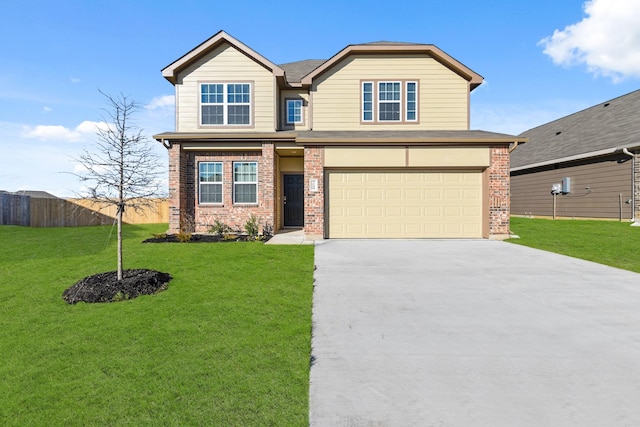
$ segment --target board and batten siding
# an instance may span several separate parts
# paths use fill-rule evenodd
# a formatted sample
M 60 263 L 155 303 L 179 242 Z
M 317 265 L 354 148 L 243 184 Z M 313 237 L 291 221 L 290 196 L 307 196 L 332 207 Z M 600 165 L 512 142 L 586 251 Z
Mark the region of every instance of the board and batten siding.
M 632 198 L 632 163 L 627 156 L 609 156 L 609 157 L 573 163 L 557 167 L 551 166 L 524 171 L 511 172 L 511 213 L 516 215 L 553 216 L 553 197 L 551 193 L 551 185 L 561 183 L 564 177 L 570 177 L 571 191 L 568 195 L 556 195 L 556 216 L 563 217 L 618 219 L 621 213 L 623 219 L 632 219 L 632 206 L 624 202 Z
M 223 44 L 202 58 L 181 71 L 176 86 L 176 132 L 197 132 L 259 131 L 271 132 L 275 130 L 275 80 L 272 72 L 228 44 Z M 208 82 L 251 82 L 253 86 L 252 113 L 253 124 L 251 128 L 246 127 L 224 126 L 215 127 L 199 125 L 199 101 L 200 93 L 199 84 Z
M 318 78 L 312 87 L 312 124 L 314 130 L 463 130 L 468 129 L 468 106 L 469 86 L 466 80 L 434 59 L 425 55 L 353 55 L 336 64 L 334 68 Z M 361 123 L 361 82 L 366 80 L 377 81 L 418 81 L 419 87 L 418 99 L 419 105 L 419 118 L 418 123 L 365 124 Z

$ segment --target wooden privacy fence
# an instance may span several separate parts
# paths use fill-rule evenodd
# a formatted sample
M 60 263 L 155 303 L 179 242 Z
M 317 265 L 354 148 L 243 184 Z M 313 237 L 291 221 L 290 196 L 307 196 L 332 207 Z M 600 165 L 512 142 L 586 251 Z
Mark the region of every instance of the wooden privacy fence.
M 112 224 L 115 220 L 117 208 L 100 201 L 85 199 L 36 198 L 24 195 L 6 194 L 0 194 L 0 225 L 17 225 L 39 227 L 64 227 Z M 160 223 L 168 223 L 168 203 L 166 199 L 153 199 L 149 201 L 152 206 L 140 212 L 130 209 L 125 210 L 123 221 L 129 224 Z

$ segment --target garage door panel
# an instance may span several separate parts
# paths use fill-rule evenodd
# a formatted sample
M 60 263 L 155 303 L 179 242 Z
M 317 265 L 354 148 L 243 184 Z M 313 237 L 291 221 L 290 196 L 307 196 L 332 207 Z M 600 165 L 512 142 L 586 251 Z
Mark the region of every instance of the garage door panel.
M 449 172 L 419 171 L 368 172 L 364 171 L 340 172 L 331 170 L 328 174 L 328 211 L 329 237 L 336 238 L 442 238 L 446 237 L 473 238 L 482 237 L 482 175 L 480 171 L 453 171 Z

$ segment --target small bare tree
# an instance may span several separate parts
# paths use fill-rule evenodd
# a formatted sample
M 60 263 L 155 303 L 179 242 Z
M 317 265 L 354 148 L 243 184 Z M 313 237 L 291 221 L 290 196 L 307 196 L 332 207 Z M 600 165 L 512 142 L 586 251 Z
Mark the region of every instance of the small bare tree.
M 123 267 L 122 244 L 122 220 L 125 209 L 133 209 L 137 211 L 151 208 L 150 198 L 157 197 L 161 194 L 162 185 L 160 181 L 162 169 L 158 156 L 153 152 L 152 147 L 140 128 L 136 126 L 132 116 L 139 110 L 139 105 L 127 96 L 120 94 L 117 98 L 99 91 L 106 99 L 105 115 L 103 116 L 104 126 L 97 126 L 97 140 L 95 151 L 85 150 L 76 160 L 85 168 L 82 173 L 76 174 L 85 185 L 88 191 L 80 197 L 117 206 L 117 279 L 122 281 Z

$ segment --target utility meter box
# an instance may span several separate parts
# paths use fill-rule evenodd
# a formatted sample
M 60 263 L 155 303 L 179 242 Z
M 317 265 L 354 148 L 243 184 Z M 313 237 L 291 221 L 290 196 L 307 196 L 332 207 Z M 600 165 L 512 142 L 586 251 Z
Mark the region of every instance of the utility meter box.
M 562 180 L 562 185 L 561 190 L 562 194 L 566 194 L 570 193 L 571 189 L 571 181 L 570 177 L 564 177 Z
M 551 190 L 551 194 L 556 195 L 561 193 L 561 191 L 562 187 L 560 183 L 556 184 L 553 184 Z

